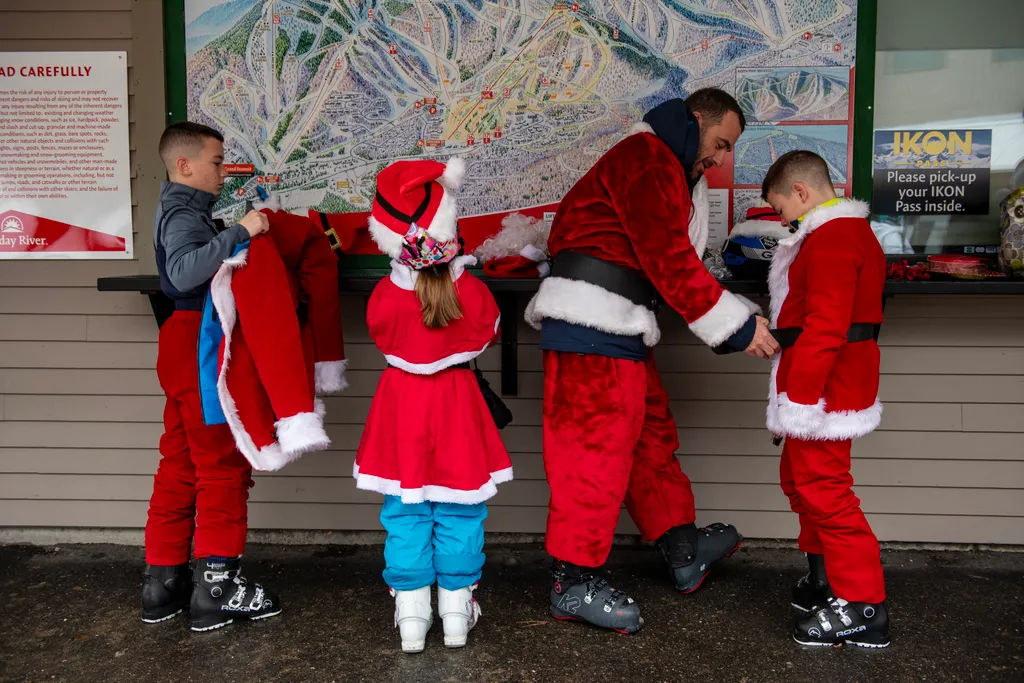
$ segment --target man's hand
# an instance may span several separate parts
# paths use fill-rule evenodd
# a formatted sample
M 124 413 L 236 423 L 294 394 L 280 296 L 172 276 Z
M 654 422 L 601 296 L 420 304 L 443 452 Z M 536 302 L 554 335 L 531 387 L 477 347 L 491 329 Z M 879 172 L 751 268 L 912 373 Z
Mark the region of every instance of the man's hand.
M 767 319 L 757 315 L 754 337 L 752 341 L 745 351 L 748 355 L 764 359 L 768 359 L 780 351 L 780 347 L 778 343 L 771 334 L 769 330 L 769 323 Z
M 266 215 L 256 210 L 252 210 L 238 222 L 245 228 L 249 234 L 250 238 L 254 237 L 259 234 L 268 231 L 269 227 L 269 221 Z

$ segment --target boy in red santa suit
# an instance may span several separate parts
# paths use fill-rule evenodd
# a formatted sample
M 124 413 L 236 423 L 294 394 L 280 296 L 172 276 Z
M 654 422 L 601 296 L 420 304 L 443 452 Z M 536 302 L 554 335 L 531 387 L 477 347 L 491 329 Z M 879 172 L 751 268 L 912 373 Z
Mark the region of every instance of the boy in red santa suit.
M 377 192 L 369 219 L 371 236 L 382 251 L 392 257 L 392 274 L 377 285 L 368 303 L 367 322 L 370 335 L 388 362 L 377 388 L 356 457 L 353 475 L 359 488 L 385 494 L 381 520 L 386 532 L 384 577 L 395 599 L 395 617 L 404 652 L 422 652 L 432 622 L 431 585 L 438 583 L 438 613 L 442 620 L 446 647 L 462 647 L 482 612 L 472 595 L 483 567 L 483 526 L 487 513 L 485 501 L 496 493 L 496 485 L 512 479 L 511 462 L 469 363 L 498 339 L 500 318 L 496 302 L 484 284 L 464 270 L 477 261 L 471 256 L 460 256 L 453 192 L 463 175 L 464 162 L 454 158 L 446 166 L 436 161 L 399 161 L 384 169 L 377 177 Z
M 762 196 L 797 233 L 780 241 L 770 267 L 771 321 L 783 350 L 773 363 L 766 425 L 777 437 L 785 439 L 780 468 L 781 485 L 800 521 L 799 548 L 807 553 L 810 570 L 793 589 L 793 605 L 805 614 L 797 620 L 793 638 L 803 645 L 830 646 L 841 642 L 878 649 L 889 645 L 888 618 L 879 545 L 852 490 L 851 442 L 873 431 L 881 421 L 882 407 L 878 399 L 880 352 L 875 340 L 881 323 L 886 264 L 884 253 L 868 222 L 869 208 L 864 202 L 837 199 L 825 160 L 810 151 L 792 151 L 781 156 L 770 168 L 762 185 Z
M 200 124 L 185 122 L 170 125 L 161 136 L 159 151 L 170 179 L 163 183 L 154 222 L 154 244 L 162 291 L 175 301 L 175 312 L 160 328 L 158 346 L 157 375 L 167 398 L 164 413 L 165 430 L 159 445 L 161 458 L 155 478 L 145 533 L 146 564 L 142 594 L 143 622 L 156 623 L 171 619 L 190 605 L 194 580 L 188 562 L 193 543 L 197 575 L 223 576 L 233 584 L 220 597 L 225 606 L 215 605 L 217 614 L 229 613 L 235 619 L 260 619 L 281 613 L 277 597 L 256 584 L 249 584 L 240 571 L 239 560 L 246 543 L 248 489 L 253 485 L 250 465 L 238 450 L 227 424 L 206 425 L 201 395 L 198 352 L 204 302 L 209 295 L 211 278 L 240 245 L 268 229 L 268 217 L 254 210 L 225 230 L 219 230 L 211 214 L 225 180 L 223 137 L 218 131 Z M 192 609 L 193 630 L 207 630 L 194 621 L 205 616 Z M 245 588 L 245 601 L 236 600 Z
M 645 540 L 654 542 L 669 566 L 676 588 L 683 593 L 695 592 L 715 563 L 733 552 L 742 540 L 734 526 L 718 523 L 697 529 L 692 489 L 676 458 L 677 429 L 651 352 L 660 335 L 655 313 L 661 299 L 682 315 L 693 333 L 708 346 L 725 346 L 767 359 L 777 348 L 755 306 L 723 289 L 701 262 L 708 235 L 708 199 L 704 170 L 721 164 L 744 129 L 744 117 L 734 98 L 719 89 L 695 91 L 687 100 L 671 99 L 648 112 L 632 134 L 609 150 L 560 202 L 547 243 L 555 265 L 526 310 L 527 321 L 540 328 L 545 372 L 543 447 L 546 472 L 551 493 L 545 545 L 553 558 L 550 604 L 553 616 L 633 634 L 642 626 L 639 606 L 596 574 L 608 556 L 623 501 Z

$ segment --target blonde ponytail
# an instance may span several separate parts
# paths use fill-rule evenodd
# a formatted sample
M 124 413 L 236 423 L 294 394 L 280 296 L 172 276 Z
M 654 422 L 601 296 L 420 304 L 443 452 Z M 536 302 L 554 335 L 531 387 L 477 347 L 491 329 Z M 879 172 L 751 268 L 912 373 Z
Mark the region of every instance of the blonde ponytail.
M 414 287 L 415 292 L 420 302 L 425 326 L 431 329 L 444 328 L 452 321 L 462 317 L 462 311 L 449 268 L 447 263 L 419 271 Z

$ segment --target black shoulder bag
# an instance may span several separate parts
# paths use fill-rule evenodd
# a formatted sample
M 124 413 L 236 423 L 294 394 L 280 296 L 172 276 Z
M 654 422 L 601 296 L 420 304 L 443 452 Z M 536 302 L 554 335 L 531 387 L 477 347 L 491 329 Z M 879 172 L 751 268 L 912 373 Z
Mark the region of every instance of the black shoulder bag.
M 492 389 L 479 368 L 475 359 L 474 359 L 472 368 L 475 375 L 483 397 L 486 404 L 493 418 L 498 429 L 502 429 L 512 421 L 513 415 L 497 393 Z

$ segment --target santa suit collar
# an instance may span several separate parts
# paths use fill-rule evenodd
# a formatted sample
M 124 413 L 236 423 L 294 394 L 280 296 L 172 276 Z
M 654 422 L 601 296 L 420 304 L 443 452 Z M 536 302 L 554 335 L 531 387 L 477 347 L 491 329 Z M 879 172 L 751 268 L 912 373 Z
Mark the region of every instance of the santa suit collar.
M 799 222 L 799 228 L 796 233 L 780 241 L 770 265 L 768 282 L 771 301 L 771 322 L 774 327 L 777 323 L 780 311 L 789 291 L 788 272 L 800 249 L 802 243 L 807 236 L 826 223 L 837 218 L 867 218 L 870 213 L 868 205 L 864 201 L 839 199 L 836 203 L 828 202 L 809 211 Z
M 404 290 L 413 291 L 419 272 L 405 265 L 397 260 L 391 260 L 392 270 L 389 278 L 395 285 Z M 454 258 L 449 264 L 449 271 L 452 277 L 453 281 L 457 281 L 465 271 L 465 268 L 477 264 L 477 259 L 471 255 L 465 255 Z

